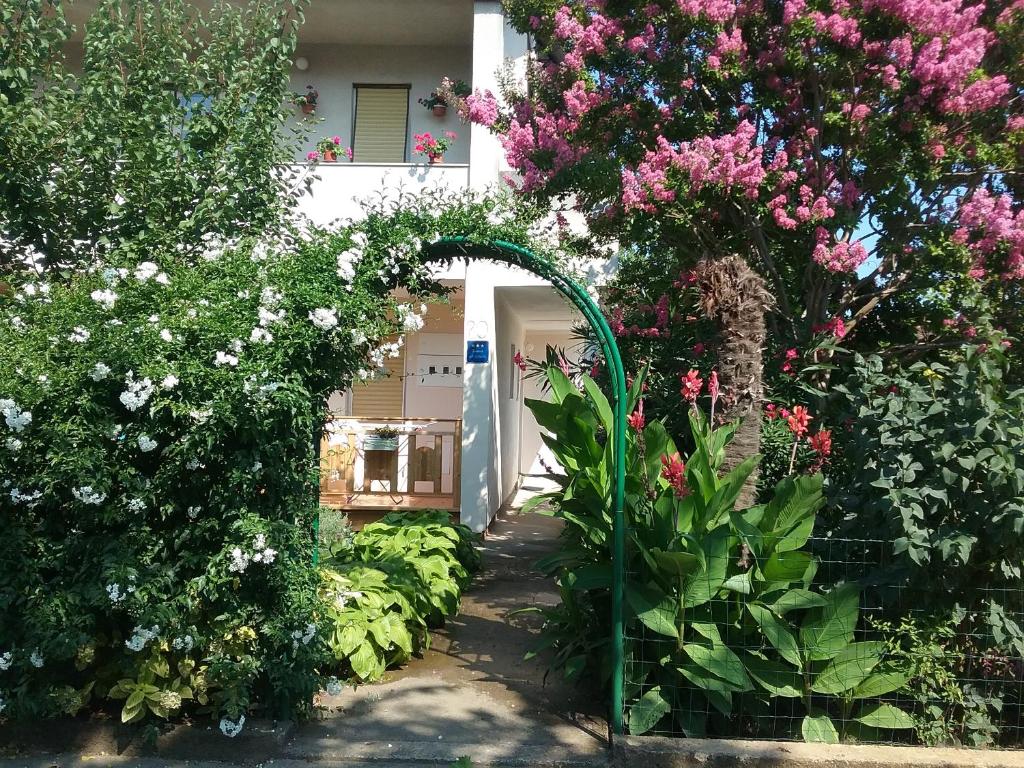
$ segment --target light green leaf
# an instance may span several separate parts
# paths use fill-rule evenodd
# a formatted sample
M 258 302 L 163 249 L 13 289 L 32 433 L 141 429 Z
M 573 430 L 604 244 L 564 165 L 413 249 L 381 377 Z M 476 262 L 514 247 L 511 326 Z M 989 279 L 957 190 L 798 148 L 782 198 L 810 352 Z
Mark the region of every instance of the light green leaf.
M 884 642 L 878 641 L 852 643 L 843 648 L 814 680 L 811 689 L 818 693 L 837 694 L 852 690 L 864 681 L 881 659 L 885 646 Z
M 742 662 L 736 654 L 724 644 L 709 645 L 692 643 L 683 645 L 683 650 L 694 663 L 716 676 L 722 678 L 735 686 L 740 690 L 749 690 L 751 685 Z
M 801 657 L 799 644 L 796 638 L 788 626 L 768 609 L 760 604 L 753 603 L 747 605 L 747 610 L 757 623 L 766 639 L 779 653 L 784 659 L 798 668 L 802 668 L 803 661 Z
M 671 710 L 670 704 L 663 697 L 659 686 L 648 691 L 635 703 L 629 709 L 628 727 L 631 735 L 641 735 L 649 731 L 656 726 L 659 720 Z
M 675 622 L 678 603 L 669 596 L 663 594 L 654 587 L 645 587 L 638 585 L 626 587 L 626 600 L 642 623 L 650 629 L 659 634 L 679 639 L 678 631 Z
M 871 727 L 885 729 L 910 729 L 916 727 L 913 718 L 906 712 L 888 703 L 879 703 L 868 706 L 855 720 Z
M 741 657 L 749 675 L 763 688 L 773 695 L 792 698 L 799 698 L 802 694 L 803 679 L 800 673 L 775 660 L 771 660 L 748 653 Z
M 801 730 L 803 737 L 806 742 L 818 743 L 839 743 L 839 736 L 830 718 L 826 715 L 818 715 L 816 716 L 806 715 L 803 720 Z
M 909 672 L 895 668 L 889 665 L 883 664 L 857 685 L 852 694 L 854 699 L 873 698 L 899 690 L 904 687 L 910 678 Z
M 776 615 L 783 616 L 790 610 L 799 610 L 827 605 L 828 601 L 825 596 L 805 589 L 796 588 L 788 591 L 769 606 Z
M 826 595 L 827 603 L 820 608 L 814 609 L 805 616 L 800 632 L 801 642 L 809 660 L 829 660 L 853 640 L 853 633 L 859 613 L 860 592 L 856 585 L 848 584 L 834 589 Z
M 761 569 L 765 579 L 770 582 L 790 582 L 803 580 L 809 569 L 814 562 L 814 558 L 808 553 L 799 551 L 777 552 L 772 553 Z

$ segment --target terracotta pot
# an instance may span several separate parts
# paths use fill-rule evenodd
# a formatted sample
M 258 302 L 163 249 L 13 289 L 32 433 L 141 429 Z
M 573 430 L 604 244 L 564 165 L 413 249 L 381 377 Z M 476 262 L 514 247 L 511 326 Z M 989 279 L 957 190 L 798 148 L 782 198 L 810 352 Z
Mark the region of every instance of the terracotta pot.
M 438 117 L 442 117 L 446 115 L 447 106 L 443 104 L 437 104 L 432 107 L 432 112 L 434 116 Z
M 315 111 L 316 104 L 304 103 L 301 106 L 302 112 L 305 114 L 313 114 Z
M 443 155 L 429 155 L 429 164 L 433 165 L 438 164 L 443 164 Z
M 336 162 L 336 153 L 331 150 L 326 150 L 322 153 L 324 162 Z

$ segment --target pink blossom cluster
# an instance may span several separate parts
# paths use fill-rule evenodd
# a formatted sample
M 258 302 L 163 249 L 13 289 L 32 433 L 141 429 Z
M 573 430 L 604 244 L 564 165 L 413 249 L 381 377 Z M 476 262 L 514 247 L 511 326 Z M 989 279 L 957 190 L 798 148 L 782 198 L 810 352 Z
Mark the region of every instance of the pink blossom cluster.
M 859 242 L 840 241 L 830 246 L 832 235 L 822 227 L 817 227 L 816 232 L 816 245 L 812 252 L 812 259 L 818 264 L 831 272 L 840 273 L 854 272 L 866 261 L 868 254 L 863 245 Z
M 954 234 L 954 241 L 967 245 L 976 256 L 970 273 L 976 280 L 986 276 L 986 258 L 998 250 L 1005 247 L 1007 252 L 1004 275 L 1007 279 L 1024 280 L 1024 209 L 1014 211 L 1011 198 L 1006 194 L 995 196 L 984 189 L 978 189 L 961 206 L 959 218 L 960 227 Z
M 663 202 L 673 200 L 676 194 L 669 186 L 667 172 L 670 168 L 678 169 L 688 176 L 691 190 L 697 192 L 706 184 L 721 184 L 727 193 L 738 186 L 748 198 L 756 198 L 767 173 L 762 161 L 764 148 L 756 143 L 756 129 L 750 121 L 742 121 L 733 132 L 717 137 L 703 136 L 692 142 L 681 142 L 677 148 L 661 135 L 657 139 L 657 151 L 648 151 L 635 171 L 627 168 L 622 172 L 623 192 L 622 203 L 625 210 L 638 209 L 652 211 L 654 201 Z
M 731 19 L 736 15 L 737 9 L 736 3 L 729 0 L 677 0 L 678 8 L 683 15 L 696 18 L 703 17 L 714 23 L 723 23 Z
M 520 109 L 516 117 L 511 120 L 509 128 L 500 139 L 510 165 L 522 174 L 521 191 L 528 192 L 541 186 L 553 175 L 578 161 L 586 152 L 572 145 L 567 137 L 578 125 L 578 121 L 564 114 L 548 113 L 539 108 L 530 115 L 526 109 Z M 534 162 L 534 153 L 539 151 L 550 154 L 551 169 L 543 169 Z
M 1009 84 L 1004 74 L 967 83 L 974 76 L 994 38 L 994 34 L 984 28 L 974 27 L 945 39 L 936 37 L 925 43 L 918 52 L 910 74 L 921 84 L 918 99 L 938 98 L 940 108 L 949 113 L 966 114 L 989 109 L 999 104 L 1009 92 Z
M 491 128 L 497 121 L 499 116 L 499 106 L 496 98 L 490 90 L 486 90 L 482 93 L 477 89 L 465 99 L 466 118 L 471 122 Z
M 607 51 L 606 39 L 620 36 L 623 32 L 621 25 L 595 11 L 589 14 L 586 25 L 578 20 L 569 6 L 563 6 L 555 12 L 554 25 L 554 34 L 559 39 L 573 44 L 572 51 L 566 55 L 564 63 L 570 68 L 578 69 L 583 66 L 584 57 L 591 54 L 602 54 Z

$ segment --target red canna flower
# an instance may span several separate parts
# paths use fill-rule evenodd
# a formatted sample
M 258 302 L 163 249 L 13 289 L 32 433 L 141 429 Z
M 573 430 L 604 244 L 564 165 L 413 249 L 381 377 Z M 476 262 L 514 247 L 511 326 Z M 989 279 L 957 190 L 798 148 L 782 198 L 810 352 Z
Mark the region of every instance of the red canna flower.
M 663 466 L 661 476 L 666 479 L 673 488 L 676 496 L 680 498 L 684 497 L 690 493 L 686 483 L 685 472 L 685 464 L 681 459 L 677 452 L 671 457 L 664 455 L 660 458 Z
M 798 405 L 793 408 L 792 412 L 786 419 L 790 430 L 799 438 L 806 434 L 808 430 L 809 422 L 812 418 L 807 410 L 804 406 Z
M 518 370 L 525 372 L 527 368 L 527 365 L 520 351 L 517 351 L 513 359 L 514 364 L 520 369 Z
M 764 408 L 764 413 L 765 417 L 769 420 L 774 420 L 778 418 L 779 414 L 778 414 L 776 405 L 773 403 L 767 403 Z
M 681 377 L 682 386 L 680 391 L 683 398 L 691 403 L 695 403 L 702 390 L 703 381 L 699 376 L 697 370 L 691 369 L 688 373 Z
M 719 379 L 718 376 L 717 371 L 712 371 L 709 377 L 708 389 L 713 405 L 718 400 L 720 391 Z
M 831 430 L 825 429 L 820 429 L 817 433 L 809 437 L 809 443 L 811 447 L 819 456 L 823 460 L 832 454 L 832 435 Z
M 627 417 L 627 422 L 634 430 L 638 432 L 642 431 L 645 425 L 645 418 L 643 410 L 643 399 L 641 398 L 638 402 L 636 410 Z

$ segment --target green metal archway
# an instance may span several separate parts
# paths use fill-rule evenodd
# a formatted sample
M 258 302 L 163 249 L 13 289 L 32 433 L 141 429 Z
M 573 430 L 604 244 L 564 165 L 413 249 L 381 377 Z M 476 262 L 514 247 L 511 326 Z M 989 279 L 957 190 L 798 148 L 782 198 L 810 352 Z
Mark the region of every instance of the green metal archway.
M 447 237 L 427 246 L 425 261 L 445 261 L 461 258 L 497 261 L 526 270 L 548 281 L 582 313 L 597 337 L 611 376 L 614 417 L 613 443 L 614 459 L 612 568 L 612 686 L 610 708 L 611 731 L 615 735 L 623 734 L 624 689 L 624 613 L 626 524 L 624 508 L 626 446 L 627 386 L 621 358 L 614 335 L 599 308 L 584 289 L 560 271 L 554 263 L 524 247 L 505 241 L 495 240 L 482 244 L 463 237 Z

